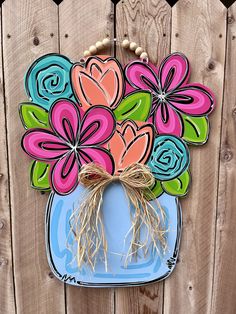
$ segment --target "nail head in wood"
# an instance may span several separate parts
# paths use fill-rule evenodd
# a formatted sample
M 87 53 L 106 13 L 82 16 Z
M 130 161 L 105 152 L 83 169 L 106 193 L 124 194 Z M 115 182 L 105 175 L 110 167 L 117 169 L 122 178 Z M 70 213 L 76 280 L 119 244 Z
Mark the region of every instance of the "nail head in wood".
M 114 14 L 112 13 L 110 13 L 109 15 L 109 19 L 112 23 L 114 19 Z
M 235 20 L 233 16 L 229 16 L 227 19 L 228 24 L 233 24 Z
M 33 40 L 33 44 L 36 46 L 38 46 L 40 42 L 38 37 L 36 35 Z
M 214 61 L 210 61 L 208 64 L 207 68 L 209 69 L 207 70 L 214 70 L 215 68 L 215 62 Z

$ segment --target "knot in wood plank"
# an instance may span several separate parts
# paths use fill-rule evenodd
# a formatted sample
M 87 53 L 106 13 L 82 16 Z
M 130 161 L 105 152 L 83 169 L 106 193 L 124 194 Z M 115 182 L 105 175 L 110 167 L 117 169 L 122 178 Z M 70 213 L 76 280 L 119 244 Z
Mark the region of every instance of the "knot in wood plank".
M 233 153 L 230 149 L 226 148 L 227 149 L 222 150 L 221 155 L 221 159 L 223 162 L 227 162 L 231 161 L 233 157 Z

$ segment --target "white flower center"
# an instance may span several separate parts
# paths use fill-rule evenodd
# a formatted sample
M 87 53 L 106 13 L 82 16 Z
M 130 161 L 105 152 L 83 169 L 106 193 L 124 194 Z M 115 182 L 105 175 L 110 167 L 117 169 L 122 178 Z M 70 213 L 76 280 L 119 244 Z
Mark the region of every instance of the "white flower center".
M 77 143 L 76 145 L 72 145 L 71 143 L 67 143 L 67 144 L 70 148 L 71 150 L 76 152 L 76 151 L 78 147 Z
M 164 100 L 166 96 L 166 94 L 164 93 L 160 93 L 162 94 L 158 94 L 158 98 L 161 100 Z

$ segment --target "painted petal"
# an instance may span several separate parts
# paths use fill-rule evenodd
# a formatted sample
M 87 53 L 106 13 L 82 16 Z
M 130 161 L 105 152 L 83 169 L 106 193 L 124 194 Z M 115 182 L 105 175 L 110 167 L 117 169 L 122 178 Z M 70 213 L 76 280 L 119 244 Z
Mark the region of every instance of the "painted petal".
M 163 114 L 161 105 L 160 105 L 157 110 L 154 117 L 154 121 L 156 128 L 158 134 L 168 134 L 175 135 L 179 137 L 183 136 L 182 135 L 182 123 L 181 118 L 177 112 L 172 108 L 168 105 L 167 104 L 165 108 L 166 110 L 165 112 L 166 116 L 162 118 L 162 114 Z
M 108 173 L 113 174 L 114 170 L 114 162 L 112 157 L 106 149 L 99 147 L 81 147 L 78 151 L 80 161 L 82 165 L 85 164 L 92 162 L 101 166 L 105 169 Z
M 180 111 L 186 114 L 197 116 L 205 115 L 210 113 L 213 109 L 214 105 L 214 97 L 203 85 L 199 84 L 191 84 L 184 87 L 174 92 L 172 95 L 168 96 L 168 101 L 176 108 Z
M 122 172 L 126 167 L 135 162 L 146 163 L 151 153 L 153 144 L 154 136 L 154 130 L 152 126 L 146 123 L 141 122 L 137 123 L 133 121 L 125 121 L 125 122 L 117 126 L 117 130 L 109 142 L 108 146 L 113 157 L 115 162 L 115 170 L 116 174 Z
M 50 122 L 51 126 L 57 135 L 61 137 L 66 141 L 74 145 L 76 141 L 77 136 L 80 122 L 80 115 L 79 111 L 74 103 L 68 100 L 60 100 L 53 104 L 51 108 L 50 113 Z
M 91 106 L 96 105 L 102 105 L 110 107 L 114 109 L 122 97 L 124 93 L 124 89 L 123 74 L 122 69 L 118 61 L 113 58 L 109 57 L 104 60 L 98 57 L 90 57 L 83 68 L 80 64 L 76 64 L 73 68 L 71 74 L 72 83 L 75 93 L 77 97 L 81 103 L 82 107 L 86 110 Z
M 144 130 L 143 134 L 136 136 L 131 145 L 130 144 L 127 148 L 123 153 L 121 157 L 122 165 L 122 169 L 124 169 L 133 163 L 136 162 L 144 164 L 146 163 L 149 157 L 149 153 L 150 149 L 149 150 L 150 142 L 150 130 L 148 129 L 146 133 Z
M 115 121 L 114 116 L 111 110 L 107 108 L 101 106 L 97 106 L 89 109 L 85 114 L 82 123 L 81 128 L 80 141 L 80 145 L 86 146 L 91 145 L 100 145 L 108 141 L 113 134 L 115 127 Z
M 73 191 L 76 187 L 78 183 L 78 179 L 79 167 L 78 161 L 74 152 L 73 152 L 66 155 L 55 163 L 51 173 L 51 181 L 53 189 L 58 193 L 63 195 L 68 194 Z
M 159 85 L 158 79 L 156 74 L 152 68 L 152 67 L 145 63 L 140 61 L 134 61 L 126 66 L 125 71 L 126 77 L 130 85 L 135 88 L 139 88 L 143 90 L 154 91 L 158 91 Z
M 109 103 L 109 107 L 115 108 L 118 103 L 122 97 L 124 93 L 124 86 L 125 88 L 124 81 L 123 72 L 122 68 L 120 64 L 116 59 L 112 57 L 104 58 L 104 56 L 98 57 L 90 57 L 88 60 L 87 67 L 85 68 L 89 69 L 93 67 L 97 68 L 101 74 L 99 78 L 97 75 L 97 79 L 101 87 L 104 91 L 107 97 Z
M 47 130 L 43 130 L 37 129 L 35 130 L 31 130 L 25 133 L 22 139 L 22 145 L 26 153 L 35 159 L 43 161 L 50 161 L 58 159 L 64 155 L 68 151 L 69 147 L 60 139 L 55 135 Z
M 115 102 L 117 95 L 117 91 L 119 88 L 119 82 L 115 72 L 114 69 L 108 69 L 103 75 L 100 81 L 100 86 L 102 87 L 106 94 L 108 100 L 110 104 L 113 104 Z
M 115 163 L 115 172 L 118 173 L 116 172 L 120 169 L 122 169 L 122 159 L 121 157 L 124 152 L 125 152 L 126 148 L 126 142 L 124 138 L 121 133 L 117 130 L 114 134 L 110 141 L 109 140 L 108 146 L 109 150 L 111 153 Z M 134 136 L 133 134 L 132 139 Z
M 134 139 L 137 134 L 137 129 L 136 124 L 137 123 L 128 121 L 128 122 L 122 125 L 122 130 L 121 135 L 127 145 Z
M 108 100 L 104 91 L 99 84 L 94 78 L 83 72 L 79 72 L 81 73 L 78 73 L 79 86 L 80 90 L 79 94 L 83 92 L 84 97 L 81 97 L 82 106 L 86 108 L 88 108 L 88 106 L 99 105 L 109 106 Z
M 162 89 L 165 91 L 170 91 L 177 88 L 181 86 L 187 82 L 190 74 L 189 63 L 187 59 L 183 54 L 179 53 L 175 53 L 171 54 L 165 59 L 162 62 L 159 69 L 159 76 L 161 83 Z

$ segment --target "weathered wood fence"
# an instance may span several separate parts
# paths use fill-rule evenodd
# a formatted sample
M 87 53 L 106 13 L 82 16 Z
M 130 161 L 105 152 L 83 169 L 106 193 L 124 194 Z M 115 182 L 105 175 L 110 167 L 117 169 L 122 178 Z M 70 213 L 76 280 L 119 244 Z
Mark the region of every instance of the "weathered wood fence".
M 123 314 L 140 313 L 187 314 L 198 313 L 227 314 L 236 313 L 236 101 L 236 2 L 227 10 L 220 0 L 179 0 L 172 9 L 165 0 L 121 0 L 115 10 L 111 0 L 65 0 L 58 6 L 51 0 L 5 0 L 1 7 L 0 56 L 0 146 L 0 314 L 53 313 L 82 313 L 97 314 L 116 313 Z M 191 81 L 201 82 L 208 86 L 215 92 L 217 99 L 217 107 L 211 118 L 211 133 L 209 143 L 204 147 L 191 149 L 193 182 L 189 196 L 182 201 L 183 215 L 183 229 L 179 261 L 173 274 L 166 281 L 140 288 L 99 289 L 78 288 L 65 285 L 52 276 L 46 259 L 44 239 L 44 218 L 47 195 L 42 195 L 30 188 L 28 177 L 29 160 L 20 149 L 20 141 L 23 131 L 18 115 L 18 104 L 26 99 L 23 87 L 23 76 L 28 66 L 38 57 L 48 52 L 59 52 L 66 55 L 75 61 L 79 59 L 85 49 L 106 36 L 113 37 L 115 32 L 120 41 L 125 37 L 137 42 L 147 50 L 152 61 L 156 63 L 171 51 L 180 51 L 186 54 L 192 65 Z M 135 57 L 117 48 L 117 56 L 124 63 Z

